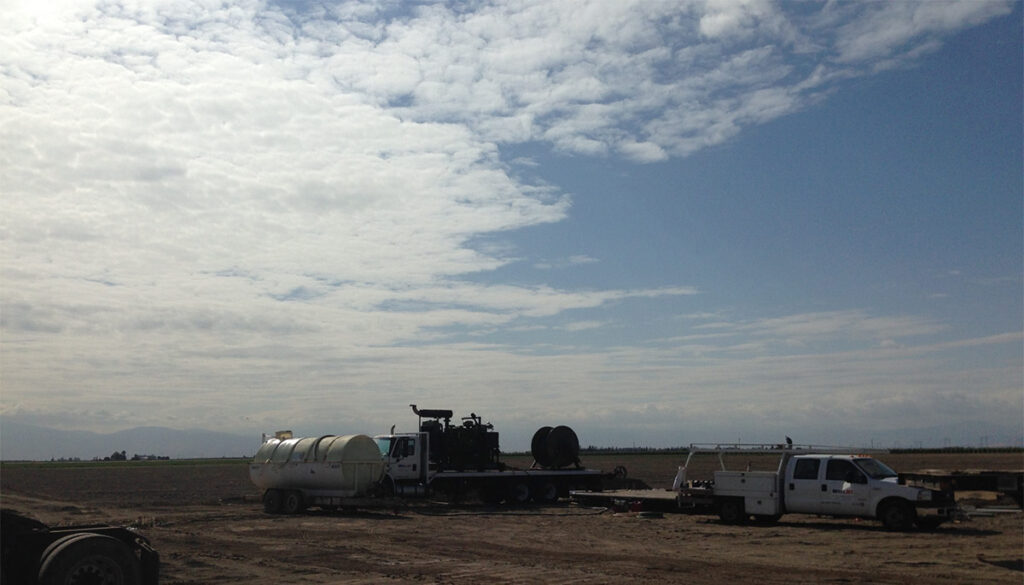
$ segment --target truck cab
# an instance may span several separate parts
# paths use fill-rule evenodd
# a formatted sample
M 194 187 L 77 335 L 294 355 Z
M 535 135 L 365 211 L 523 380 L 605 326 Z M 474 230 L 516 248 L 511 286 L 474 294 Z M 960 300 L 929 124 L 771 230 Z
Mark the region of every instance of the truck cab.
M 402 433 L 404 434 L 380 435 L 373 437 L 380 449 L 385 461 L 385 474 L 396 482 L 421 482 L 426 480 L 429 471 L 428 448 L 428 433 Z
M 801 455 L 790 458 L 786 468 L 783 495 L 786 512 L 840 516 L 874 517 L 880 519 L 888 528 L 905 529 L 914 524 L 933 526 L 952 518 L 955 512 L 955 503 L 950 493 L 899 484 L 897 473 L 880 461 L 865 455 Z

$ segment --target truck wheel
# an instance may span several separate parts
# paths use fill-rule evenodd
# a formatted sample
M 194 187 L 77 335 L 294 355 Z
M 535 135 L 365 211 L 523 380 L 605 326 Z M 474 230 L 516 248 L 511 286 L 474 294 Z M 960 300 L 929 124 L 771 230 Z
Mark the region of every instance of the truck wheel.
M 291 515 L 300 513 L 305 509 L 304 502 L 301 492 L 294 490 L 290 490 L 285 492 L 281 506 L 283 513 Z
M 116 539 L 108 536 L 91 533 L 80 533 L 64 537 L 51 544 L 43 554 L 37 580 L 40 585 L 60 585 L 86 583 L 101 585 L 141 585 L 141 570 L 140 563 L 128 546 Z
M 728 524 L 740 524 L 746 520 L 743 500 L 739 499 L 727 499 L 722 501 L 719 507 L 719 517 L 722 522 Z
M 489 483 L 481 486 L 478 491 L 478 496 L 481 502 L 488 505 L 497 505 L 503 500 L 503 493 L 499 486 L 491 483 Z
M 550 504 L 556 502 L 559 496 L 559 492 L 557 484 L 552 481 L 546 481 L 541 483 L 540 483 L 534 491 L 534 500 L 540 503 Z
M 900 531 L 908 530 L 912 525 L 915 519 L 913 510 L 907 503 L 900 501 L 893 501 L 884 504 L 880 509 L 878 516 L 886 529 Z
M 529 484 L 525 482 L 516 482 L 509 485 L 506 501 L 512 504 L 525 504 L 530 500 L 531 492 Z
M 263 496 L 263 500 L 264 512 L 272 514 L 277 514 L 281 512 L 282 506 L 282 495 L 280 491 L 276 489 L 268 489 Z

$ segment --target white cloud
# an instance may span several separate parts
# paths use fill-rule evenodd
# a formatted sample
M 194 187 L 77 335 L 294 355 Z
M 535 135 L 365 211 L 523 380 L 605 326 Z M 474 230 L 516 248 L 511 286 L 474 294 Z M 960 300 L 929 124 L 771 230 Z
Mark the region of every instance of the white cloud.
M 729 140 L 745 127 L 795 112 L 874 60 L 902 61 L 923 45 L 1007 11 L 1004 3 L 913 4 L 801 7 L 765 2 L 512 2 L 463 8 L 434 5 L 410 7 L 354 3 L 337 6 L 166 1 L 21 3 L 0 12 L 0 142 L 3 408 L 96 413 L 96 425 L 196 419 L 211 424 L 241 409 L 267 421 L 281 407 L 297 418 L 311 401 L 346 402 L 355 410 L 371 406 L 337 393 L 396 395 L 423 389 L 458 400 L 461 388 L 482 387 L 484 396 L 551 383 L 613 403 L 612 395 L 642 371 L 638 391 L 670 396 L 691 352 L 735 355 L 837 335 L 880 343 L 939 331 L 936 322 L 841 311 L 718 326 L 713 331 L 730 336 L 721 344 L 695 338 L 661 356 L 627 349 L 609 353 L 527 356 L 532 347 L 437 345 L 444 329 L 545 331 L 537 321 L 569 311 L 601 308 L 628 299 L 669 299 L 699 292 L 683 285 L 642 289 L 627 281 L 615 290 L 566 290 L 547 285 L 483 285 L 468 280 L 520 259 L 506 246 L 477 244 L 479 236 L 562 221 L 570 211 L 570 199 L 555 186 L 530 181 L 530 160 L 502 160 L 502 146 L 534 142 L 575 155 L 620 157 L 651 164 Z M 584 250 L 573 256 L 545 260 L 538 267 L 569 267 L 598 262 Z M 592 331 L 610 319 L 572 319 L 569 331 Z M 723 385 L 726 368 L 695 372 Z M 283 401 L 277 394 L 290 388 L 300 399 Z M 119 408 L 96 406 L 97 396 Z
M 979 0 L 968 2 L 952 0 L 933 0 L 925 2 L 894 2 L 873 6 L 846 6 L 857 11 L 856 18 L 852 18 L 839 27 L 835 45 L 839 62 L 861 62 L 873 59 L 888 58 L 901 54 L 913 54 L 919 46 L 937 47 L 936 36 L 982 23 L 996 16 L 1008 14 L 1012 9 L 1013 3 L 1000 0 Z

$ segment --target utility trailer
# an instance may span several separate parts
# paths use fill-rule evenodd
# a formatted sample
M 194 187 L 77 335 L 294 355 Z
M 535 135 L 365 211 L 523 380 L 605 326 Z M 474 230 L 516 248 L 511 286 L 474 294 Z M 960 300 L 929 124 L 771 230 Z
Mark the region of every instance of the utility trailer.
M 87 525 L 53 528 L 10 509 L 3 509 L 0 513 L 0 585 L 57 585 L 82 584 L 127 585 L 157 585 L 159 573 L 159 556 L 146 538 L 131 528 L 105 525 Z
M 752 519 L 764 522 L 776 521 L 785 513 L 799 513 L 879 519 L 888 529 L 905 530 L 914 525 L 928 529 L 955 517 L 956 507 L 952 489 L 932 489 L 900 482 L 898 474 L 865 452 L 855 453 L 848 449 L 807 445 L 794 445 L 787 440 L 787 444 L 691 444 L 685 465 L 679 468 L 672 490 L 677 510 L 698 513 L 717 514 L 725 523 L 742 523 Z M 778 458 L 775 471 L 752 469 L 749 464 L 745 470 L 727 470 L 726 456 L 746 456 L 751 457 L 771 454 Z M 713 480 L 688 481 L 686 476 L 694 457 L 701 455 L 716 455 L 721 469 L 714 471 Z M 616 498 L 616 493 L 573 492 L 572 497 L 578 501 L 589 503 Z M 665 500 L 664 493 L 656 499 Z
M 422 409 L 410 405 L 419 419 L 417 432 L 384 434 L 373 437 L 358 435 L 295 438 L 283 432 L 264 442 L 250 466 L 250 478 L 264 491 L 263 502 L 266 512 L 293 514 L 310 507 L 326 509 L 376 507 L 393 507 L 411 499 L 438 496 L 456 500 L 474 497 L 485 503 L 523 504 L 530 501 L 549 503 L 568 496 L 571 490 L 601 491 L 608 482 L 625 476 L 624 468 L 608 473 L 583 467 L 579 460 L 579 441 L 573 430 L 566 426 L 542 427 L 534 434 L 530 447 L 535 461 L 529 469 L 514 469 L 501 462 L 497 431 L 474 413 L 453 424 L 453 411 Z

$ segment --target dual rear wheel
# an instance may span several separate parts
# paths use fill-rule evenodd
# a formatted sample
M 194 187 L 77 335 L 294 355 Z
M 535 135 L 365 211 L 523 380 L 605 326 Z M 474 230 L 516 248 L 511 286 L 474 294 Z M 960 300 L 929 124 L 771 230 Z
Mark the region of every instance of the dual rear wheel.
M 549 504 L 557 501 L 560 494 L 559 486 L 553 481 L 544 481 L 533 483 L 522 480 L 504 484 L 496 482 L 484 485 L 479 490 L 479 499 L 486 504 L 497 504 L 503 502 L 512 505 L 523 505 L 532 501 L 544 504 Z
M 301 492 L 294 490 L 287 490 L 269 489 L 264 493 L 263 500 L 264 511 L 273 514 L 296 514 L 300 513 L 306 509 L 307 505 Z
M 84 583 L 102 585 L 139 585 L 143 576 L 139 560 L 126 544 L 109 536 L 92 533 L 80 533 L 66 536 L 53 542 L 44 552 L 41 558 L 37 581 L 41 585 L 60 585 Z

